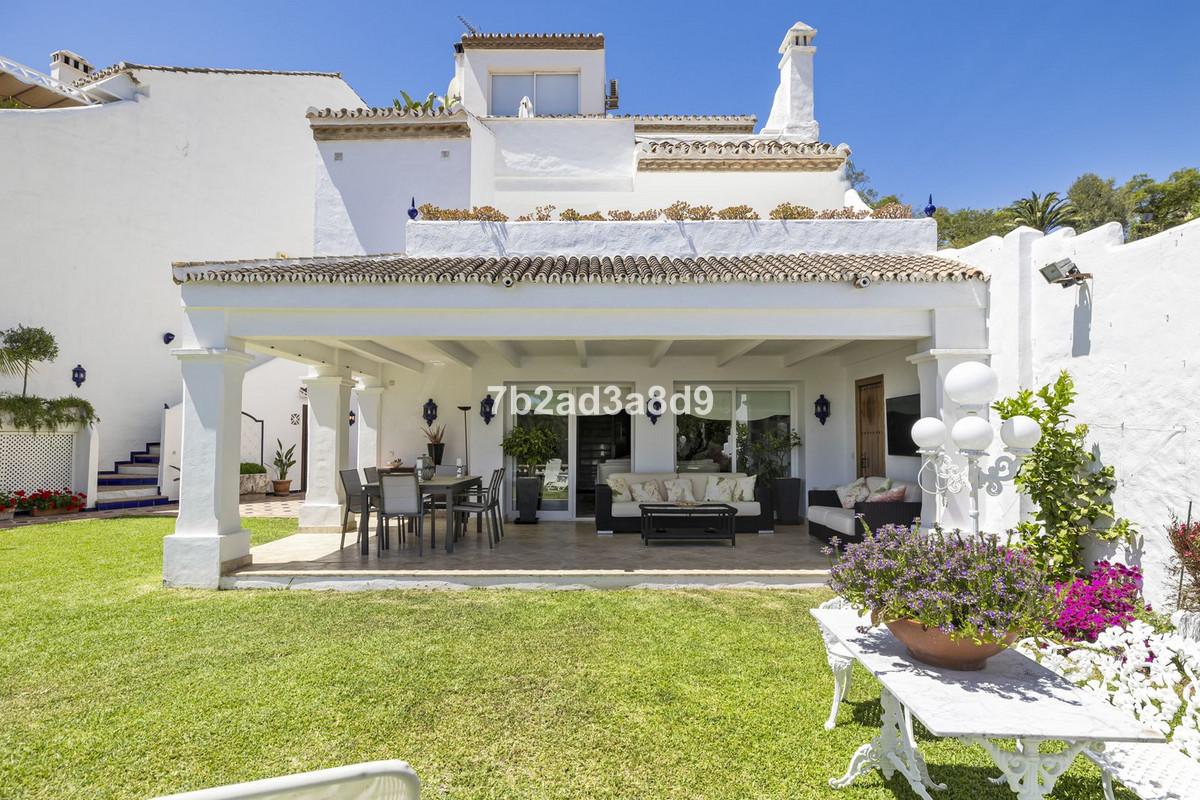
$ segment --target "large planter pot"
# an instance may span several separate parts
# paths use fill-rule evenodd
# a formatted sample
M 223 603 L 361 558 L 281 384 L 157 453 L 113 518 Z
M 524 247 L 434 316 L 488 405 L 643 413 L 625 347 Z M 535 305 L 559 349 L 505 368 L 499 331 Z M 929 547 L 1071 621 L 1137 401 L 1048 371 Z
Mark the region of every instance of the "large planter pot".
M 290 494 L 290 486 L 292 481 L 290 479 L 286 480 L 276 480 L 272 481 L 273 489 L 273 493 L 276 495 L 286 495 Z
M 271 481 L 266 473 L 258 473 L 256 474 L 243 474 L 239 476 L 239 492 L 242 495 L 253 494 L 266 494 L 271 488 Z
M 539 505 L 542 482 L 541 478 L 535 477 L 518 477 L 515 482 L 518 517 L 515 521 L 519 524 L 532 524 L 537 522 L 537 510 Z
M 445 447 L 445 443 L 427 443 L 427 451 L 435 466 L 441 465 Z
M 954 640 L 937 628 L 928 628 L 914 620 L 898 620 L 885 623 L 894 636 L 904 644 L 912 657 L 924 663 L 943 668 L 966 671 L 983 670 L 987 659 L 1002 651 L 1018 637 L 1016 633 L 1010 633 L 1003 644 L 977 644 L 968 639 Z
M 31 517 L 40 517 L 66 515 L 77 513 L 83 508 L 78 505 L 74 505 L 60 508 L 32 509 L 29 512 Z
M 797 525 L 802 521 L 800 507 L 804 483 L 803 478 L 775 478 L 771 484 L 772 495 L 777 521 L 782 524 Z
M 8 509 L 6 510 L 0 511 L 0 523 L 9 522 L 13 520 L 15 513 L 15 509 Z

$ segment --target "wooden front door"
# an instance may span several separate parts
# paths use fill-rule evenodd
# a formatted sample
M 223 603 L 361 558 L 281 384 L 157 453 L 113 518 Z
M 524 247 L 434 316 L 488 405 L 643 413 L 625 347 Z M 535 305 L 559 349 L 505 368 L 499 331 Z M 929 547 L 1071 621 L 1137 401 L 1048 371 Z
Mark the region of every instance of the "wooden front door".
M 857 476 L 886 476 L 885 453 L 885 410 L 883 376 L 875 376 L 856 380 L 856 430 Z

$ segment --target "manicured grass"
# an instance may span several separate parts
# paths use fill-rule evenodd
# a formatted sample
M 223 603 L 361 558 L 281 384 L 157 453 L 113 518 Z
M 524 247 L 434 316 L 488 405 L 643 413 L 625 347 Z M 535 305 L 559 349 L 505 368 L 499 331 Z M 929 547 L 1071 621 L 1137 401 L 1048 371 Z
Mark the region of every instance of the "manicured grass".
M 67 523 L 0 531 L 0 798 L 138 797 L 373 759 L 404 758 L 415 766 L 430 798 L 911 798 L 904 781 L 872 775 L 836 794 L 826 786 L 879 724 L 878 688 L 860 673 L 836 731 L 823 731 L 831 683 L 819 635 L 806 610 L 828 596 L 818 592 L 646 591 L 536 592 L 497 591 L 360 593 L 167 591 L 160 587 L 161 541 L 172 521 L 142 518 Z M 948 800 L 992 800 L 1014 796 L 984 779 L 995 773 L 983 752 L 948 741 L 922 742 L 934 777 L 951 783 Z M 1097 771 L 1080 760 L 1060 782 L 1055 798 L 1094 798 L 1100 791 Z M 257 542 L 287 534 L 292 521 L 246 520 Z

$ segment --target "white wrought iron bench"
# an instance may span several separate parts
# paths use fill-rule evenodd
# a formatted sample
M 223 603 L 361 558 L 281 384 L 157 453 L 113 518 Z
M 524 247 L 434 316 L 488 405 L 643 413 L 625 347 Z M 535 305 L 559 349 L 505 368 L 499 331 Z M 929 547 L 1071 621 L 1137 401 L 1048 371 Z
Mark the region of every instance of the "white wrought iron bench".
M 414 770 L 405 762 L 397 760 L 382 760 L 296 774 L 160 797 L 156 800 L 420 800 L 420 782 Z
M 837 725 L 837 716 L 841 703 L 845 698 L 849 690 L 852 676 L 853 656 L 824 626 L 819 626 L 826 650 L 827 660 L 833 675 L 834 687 L 830 714 L 824 725 L 825 730 L 831 730 Z M 821 604 L 818 608 L 841 610 L 851 609 L 849 602 L 840 597 L 836 597 Z

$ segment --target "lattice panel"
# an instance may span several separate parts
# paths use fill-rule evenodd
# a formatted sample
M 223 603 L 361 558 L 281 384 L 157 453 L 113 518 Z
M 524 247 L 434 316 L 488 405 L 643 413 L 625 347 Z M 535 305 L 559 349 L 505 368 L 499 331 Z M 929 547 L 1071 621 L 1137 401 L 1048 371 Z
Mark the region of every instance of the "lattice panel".
M 67 433 L 0 433 L 0 490 L 13 491 L 17 490 L 34 491 L 40 489 L 60 489 L 70 487 L 72 483 L 74 448 L 74 435 Z

